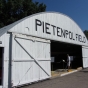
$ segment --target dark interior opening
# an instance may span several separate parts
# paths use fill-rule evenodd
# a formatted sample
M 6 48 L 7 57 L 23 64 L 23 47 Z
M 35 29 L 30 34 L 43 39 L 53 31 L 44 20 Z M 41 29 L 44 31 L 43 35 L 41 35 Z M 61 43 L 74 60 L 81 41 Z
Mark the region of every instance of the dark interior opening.
M 3 49 L 4 48 L 0 47 L 0 85 L 2 85 L 3 73 Z
M 72 44 L 66 43 L 61 42 L 51 41 L 51 59 L 52 57 L 51 62 L 51 70 L 53 71 L 59 69 L 67 69 L 67 55 L 68 53 L 71 57 L 72 58 L 73 58 L 71 62 L 71 68 L 74 69 L 79 68 L 77 67 L 82 67 L 82 47 L 81 46 Z

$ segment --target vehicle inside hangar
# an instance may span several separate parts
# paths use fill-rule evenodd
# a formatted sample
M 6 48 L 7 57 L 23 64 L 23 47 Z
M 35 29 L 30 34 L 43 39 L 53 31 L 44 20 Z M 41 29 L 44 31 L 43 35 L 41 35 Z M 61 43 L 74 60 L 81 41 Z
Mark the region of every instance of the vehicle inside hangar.
M 59 69 L 67 69 L 68 68 L 67 65 L 67 55 L 68 53 L 71 59 L 71 69 L 77 69 L 78 67 L 82 67 L 83 66 L 82 63 L 82 47 L 80 45 L 76 45 L 62 42 L 52 41 L 51 42 L 51 70 L 53 71 Z

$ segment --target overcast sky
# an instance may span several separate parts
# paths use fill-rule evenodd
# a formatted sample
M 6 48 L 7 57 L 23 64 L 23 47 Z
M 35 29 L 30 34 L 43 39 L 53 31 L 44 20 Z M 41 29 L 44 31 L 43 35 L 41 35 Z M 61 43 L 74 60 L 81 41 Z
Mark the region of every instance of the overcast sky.
M 47 8 L 46 7 L 46 11 L 53 11 L 62 13 L 67 15 L 71 18 L 79 25 L 82 30 L 88 30 L 88 0 L 32 0 L 34 1 L 38 1 L 38 2 L 46 4 Z

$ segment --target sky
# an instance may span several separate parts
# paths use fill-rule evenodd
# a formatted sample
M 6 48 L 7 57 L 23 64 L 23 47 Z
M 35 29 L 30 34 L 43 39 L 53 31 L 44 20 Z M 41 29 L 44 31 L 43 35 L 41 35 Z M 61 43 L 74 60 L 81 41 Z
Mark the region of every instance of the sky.
M 46 11 L 50 11 L 59 12 L 64 14 L 68 16 L 74 20 L 79 26 L 83 31 L 86 30 L 88 30 L 88 0 L 34 0 L 32 1 L 37 1 L 41 3 L 44 3 L 47 7 L 46 6 Z

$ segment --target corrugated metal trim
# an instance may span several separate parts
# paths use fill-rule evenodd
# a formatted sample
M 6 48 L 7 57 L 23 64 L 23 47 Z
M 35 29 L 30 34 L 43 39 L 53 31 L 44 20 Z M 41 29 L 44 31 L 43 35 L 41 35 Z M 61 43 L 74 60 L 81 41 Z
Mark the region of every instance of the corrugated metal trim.
M 36 42 L 34 41 L 46 43 L 50 43 L 50 40 L 40 38 L 36 37 L 29 36 L 20 34 L 14 34 L 13 32 L 13 34 L 15 37 L 16 38 L 24 39 L 33 41 Z
M 82 48 L 84 48 L 88 49 L 88 47 L 86 46 L 82 46 Z

